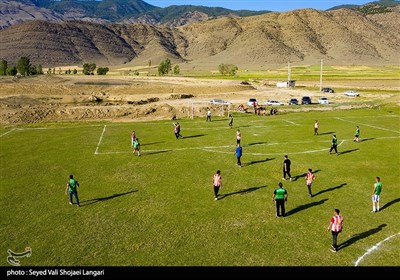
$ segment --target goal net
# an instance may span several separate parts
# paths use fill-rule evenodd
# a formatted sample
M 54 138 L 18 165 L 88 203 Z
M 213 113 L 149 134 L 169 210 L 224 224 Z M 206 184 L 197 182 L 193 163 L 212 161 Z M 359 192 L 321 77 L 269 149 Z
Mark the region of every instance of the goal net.
M 191 101 L 189 104 L 189 118 L 193 119 L 196 117 L 202 117 L 206 118 L 208 110 L 212 111 L 211 112 L 211 116 L 213 116 L 228 117 L 231 110 L 231 106 L 234 106 L 231 104 L 215 104 L 208 101 Z

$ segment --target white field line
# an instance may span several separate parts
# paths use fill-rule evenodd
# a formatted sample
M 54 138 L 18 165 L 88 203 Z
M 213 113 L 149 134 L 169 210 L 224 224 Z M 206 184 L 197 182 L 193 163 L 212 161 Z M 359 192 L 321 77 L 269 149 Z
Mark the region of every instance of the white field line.
M 13 131 L 17 131 L 32 130 L 45 130 L 50 128 L 45 128 L 39 127 L 37 128 L 14 128 L 9 131 L 6 132 L 0 135 L 0 137 L 4 137 L 3 136 L 8 134 L 12 132 Z M 61 129 L 59 128 L 53 128 L 56 129 Z
M 105 124 L 101 135 L 96 149 L 94 154 L 97 155 L 95 154 L 99 154 L 98 151 L 100 145 L 104 134 L 106 129 L 106 125 Z
M 342 119 L 344 118 L 334 117 L 337 119 L 342 121 L 356 124 L 368 127 L 372 127 L 373 128 L 387 131 L 391 132 L 398 133 L 400 134 L 400 131 L 392 130 L 376 126 L 365 124 L 361 123 L 348 120 Z
M 330 146 L 329 148 L 325 148 L 316 150 L 309 150 L 298 152 L 292 152 L 270 153 L 246 153 L 246 155 L 262 156 L 271 155 L 277 155 L 288 154 L 288 153 L 293 155 L 294 154 L 303 154 L 321 152 L 330 150 Z M 231 154 L 232 152 L 217 151 L 215 150 L 207 149 L 205 146 L 204 148 L 200 148 L 200 150 L 206 151 L 209 152 L 220 153 Z M 338 147 L 342 145 L 345 141 L 346 140 L 342 140 L 338 145 Z M 277 144 L 279 143 L 275 143 L 273 144 Z M 233 147 L 235 146 L 230 146 Z M 325 142 L 327 142 L 326 140 Z
M 384 115 L 374 116 L 368 115 L 370 116 L 352 116 L 352 118 L 372 118 L 370 117 L 374 118 L 378 118 L 393 117 L 400 118 L 400 115 Z M 338 117 L 333 117 L 336 118 Z M 328 118 L 330 118 L 329 116 Z
M 29 127 L 23 128 L 19 128 L 16 130 L 22 130 L 20 131 L 29 130 L 57 130 L 74 129 L 78 129 L 90 127 L 100 127 L 103 125 L 84 125 L 86 126 L 81 126 L 65 127 L 59 126 L 61 127 L 46 127 L 28 128 Z
M 181 131 L 190 130 L 214 130 L 229 129 L 230 129 L 234 130 L 228 126 L 228 123 L 226 126 L 222 126 L 206 127 L 197 127 L 199 128 L 193 127 L 181 127 Z M 271 125 L 269 126 L 252 126 L 247 128 L 269 128 L 274 127 Z M 237 125 L 236 128 L 241 128 L 242 130 L 242 126 L 241 125 Z M 243 124 L 243 127 L 247 126 L 245 125 L 247 124 Z
M 229 148 L 233 148 L 237 145 L 221 145 L 222 146 L 187 147 L 183 148 L 167 149 L 169 148 L 163 149 L 145 150 L 141 153 L 153 153 L 169 151 L 173 152 L 174 151 L 199 150 L 216 153 L 221 153 L 230 154 L 234 152 L 230 151 L 219 151 L 214 149 Z M 293 144 L 321 143 L 322 142 L 331 142 L 331 140 L 326 140 L 317 142 L 311 141 L 292 142 L 278 143 L 279 142 L 257 144 L 257 146 L 265 146 L 280 145 L 284 144 L 285 146 Z M 328 151 L 330 147 L 316 150 L 309 150 L 297 152 L 290 152 L 290 154 L 301 154 L 321 152 Z M 262 156 L 269 155 L 280 155 L 285 152 L 280 153 L 246 153 L 246 155 Z M 113 151 L 109 152 L 98 152 L 95 154 L 120 154 L 131 153 L 131 151 Z M 390 137 L 379 137 L 374 139 L 380 140 L 383 139 L 399 139 L 400 136 L 392 136 Z M 339 148 L 343 143 L 348 141 L 352 142 L 354 139 L 343 139 L 338 145 Z M 243 145 L 243 147 L 249 147 L 249 145 Z
M 0 135 L 0 137 L 9 133 L 15 130 L 21 131 L 28 130 L 52 130 L 63 129 L 61 130 L 68 129 L 79 129 L 87 127 L 99 127 L 103 125 L 99 124 L 95 124 L 93 125 L 89 125 L 66 127 L 43 127 L 31 128 L 27 127 L 15 128 L 7 132 Z M 142 121 L 132 121 L 134 122 L 129 122 L 121 124 L 109 124 L 108 127 L 130 126 L 134 125 L 138 123 L 141 125 Z M 191 127 L 183 128 L 186 129 L 213 130 L 228 127 L 226 126 L 219 126 L 217 127 L 209 127 L 211 128 L 199 127 L 200 128 Z M 268 125 L 250 126 L 257 128 L 270 128 L 277 125 L 271 124 L 270 120 Z M 382 118 L 387 117 L 396 118 L 400 118 L 400 116 L 394 115 L 381 115 L 379 116 L 374 116 L 374 118 Z M 169 123 L 159 122 L 146 122 L 146 124 L 167 125 L 169 126 Z M 368 126 L 379 129 L 381 129 L 393 132 L 400 133 L 399 131 L 394 131 L 374 126 L 363 124 L 360 125 Z M 337 117 L 333 117 L 333 118 L 348 122 L 358 124 L 358 122 L 351 121 L 347 120 Z M 256 120 L 248 122 L 250 123 L 255 123 L 259 122 L 261 123 L 265 123 L 264 119 L 260 120 Z M 371 116 L 359 116 L 353 118 L 371 118 Z M 299 125 L 295 123 L 287 120 L 286 120 L 282 120 L 289 123 Z M 229 119 L 227 117 L 226 122 L 229 123 Z M 272 121 L 278 121 L 276 118 Z M 241 128 L 241 125 L 236 126 Z M 245 123 L 242 125 L 244 126 L 247 124 Z M 330 118 L 332 117 L 327 117 Z
M 79 129 L 89 127 L 99 127 L 103 125 L 86 125 L 84 126 L 65 127 L 40 127 L 32 128 L 26 127 L 14 128 L 11 130 L 1 135 L 0 136 L 1 137 L 13 131 L 19 131 L 38 130 L 55 130 L 74 129 Z
M 297 123 L 290 121 L 286 120 L 282 120 L 289 123 L 293 125 L 299 125 Z
M 210 148 L 208 149 L 215 148 L 221 148 L 236 147 L 234 146 L 230 146 L 226 145 L 228 146 L 218 146 L 200 147 L 194 147 L 184 148 L 166 149 L 161 149 L 149 150 L 145 150 L 145 152 L 150 153 L 162 152 L 169 151 L 177 151 L 196 150 L 201 150 L 205 148 Z M 99 154 L 116 154 L 131 153 L 131 151 L 116 151 L 114 152 L 106 152 L 96 153 Z M 142 149 L 141 152 L 142 153 L 143 153 Z
M 0 135 L 0 137 L 2 137 L 10 133 L 15 130 L 17 129 L 12 129 Z
M 379 246 L 383 245 L 382 244 L 390 239 L 395 236 L 400 234 L 400 232 L 399 232 L 395 234 L 391 236 L 390 236 L 379 242 L 367 250 L 367 252 L 363 254 L 360 258 L 357 259 L 354 266 L 358 266 L 358 265 L 364 258 L 365 257 L 374 251 L 379 249 Z

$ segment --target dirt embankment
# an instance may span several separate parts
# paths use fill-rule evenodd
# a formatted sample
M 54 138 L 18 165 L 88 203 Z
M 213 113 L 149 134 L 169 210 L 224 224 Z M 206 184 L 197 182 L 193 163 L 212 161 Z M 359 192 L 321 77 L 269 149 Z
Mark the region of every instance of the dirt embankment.
M 170 119 L 174 114 L 178 119 L 191 116 L 193 109 L 196 116 L 203 116 L 209 107 L 217 115 L 221 114 L 221 105 L 212 105 L 206 102 L 212 99 L 222 99 L 232 102 L 228 109 L 232 111 L 237 111 L 238 105 L 243 103 L 246 107 L 248 99 L 254 97 L 260 102 L 270 99 L 278 100 L 285 103 L 292 97 L 300 99 L 305 95 L 312 97 L 313 102 L 317 102 L 317 98 L 324 95 L 330 99 L 332 104 L 327 106 L 313 105 L 312 110 L 331 110 L 337 108 L 349 108 L 371 106 L 371 100 L 387 100 L 389 95 L 397 105 L 399 101 L 398 94 L 389 94 L 384 95 L 363 93 L 362 97 L 358 99 L 344 97 L 343 94 L 323 94 L 319 91 L 307 90 L 300 86 L 293 89 L 275 87 L 273 82 L 258 82 L 244 83 L 240 81 L 230 80 L 199 79 L 179 77 L 130 77 L 121 76 L 117 77 L 44 75 L 39 77 L 17 78 L 4 77 L 0 79 L 0 124 L 7 125 L 29 123 L 61 121 L 90 120 L 128 121 L 146 119 Z M 291 110 L 308 110 L 312 107 L 299 106 L 295 107 L 287 106 L 281 106 L 280 111 Z

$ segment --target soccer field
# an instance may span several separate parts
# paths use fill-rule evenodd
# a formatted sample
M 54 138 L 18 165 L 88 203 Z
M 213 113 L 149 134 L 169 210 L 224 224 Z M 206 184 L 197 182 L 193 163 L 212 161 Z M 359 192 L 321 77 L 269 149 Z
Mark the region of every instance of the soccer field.
M 32 251 L 31 256 L 20 259 L 22 265 L 30 266 L 400 266 L 400 192 L 399 188 L 400 140 L 400 116 L 398 112 L 374 109 L 289 113 L 270 116 L 234 113 L 233 129 L 228 127 L 229 119 L 225 117 L 214 117 L 210 123 L 204 118 L 180 119 L 182 139 L 175 139 L 173 122 L 169 120 L 145 122 L 116 123 L 108 122 L 38 124 L 26 126 L 4 127 L 0 128 L 1 158 L 1 266 L 7 266 L 8 249 L 19 253 L 30 247 Z M 332 237 L 327 227 L 335 208 L 339 208 L 344 218 L 344 228 L 338 239 L 339 249 L 336 253 L 329 251 Z M 276 217 L 272 194 L 280 181 L 288 191 L 287 217 Z M 65 193 L 66 181 L 71 173 L 80 183 L 78 190 L 81 207 L 71 206 Z M 383 186 L 379 213 L 371 213 L 372 207 L 371 195 L 376 176 L 380 176 Z M 242 132 L 243 168 L 236 166 L 235 148 L 237 128 Z M 218 168 L 221 172 L 223 185 L 219 200 L 214 201 L 212 177 Z M 282 164 L 286 153 L 291 160 L 293 181 L 282 181 Z M 304 175 L 311 167 L 316 177 L 312 187 L 314 196 L 309 198 Z M 130 135 L 134 129 L 141 144 L 141 157 L 132 153 Z M 338 155 L 328 154 L 333 133 L 338 137 Z M 361 129 L 360 143 L 352 142 L 357 125 Z M 314 136 L 313 126 L 316 119 L 320 122 L 319 136 Z

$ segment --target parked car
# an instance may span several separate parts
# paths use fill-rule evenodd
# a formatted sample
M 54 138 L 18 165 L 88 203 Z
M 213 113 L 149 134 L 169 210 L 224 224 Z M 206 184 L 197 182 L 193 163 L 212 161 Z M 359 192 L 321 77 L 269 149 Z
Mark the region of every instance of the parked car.
M 346 91 L 344 94 L 344 95 L 349 96 L 355 97 L 360 95 L 359 94 L 359 93 L 356 92 L 352 90 L 348 90 L 350 91 Z
M 268 100 L 264 102 L 264 105 L 267 105 L 278 106 L 285 105 L 279 101 L 275 100 Z
M 308 96 L 303 96 L 301 102 L 301 104 L 312 104 L 312 101 L 310 97 Z
M 248 105 L 253 107 L 255 103 L 256 107 L 258 104 L 258 102 L 256 98 L 250 98 L 248 102 L 247 103 Z
M 220 99 L 213 99 L 209 101 L 211 102 L 209 103 L 213 104 L 217 104 L 230 105 L 231 103 L 231 102 Z
M 318 103 L 321 104 L 329 104 L 329 99 L 326 97 L 321 97 L 319 98 L 318 99 Z
M 298 105 L 298 99 L 295 98 L 291 98 L 288 103 L 290 105 Z
M 321 91 L 323 92 L 334 93 L 335 91 L 331 88 L 322 88 Z

